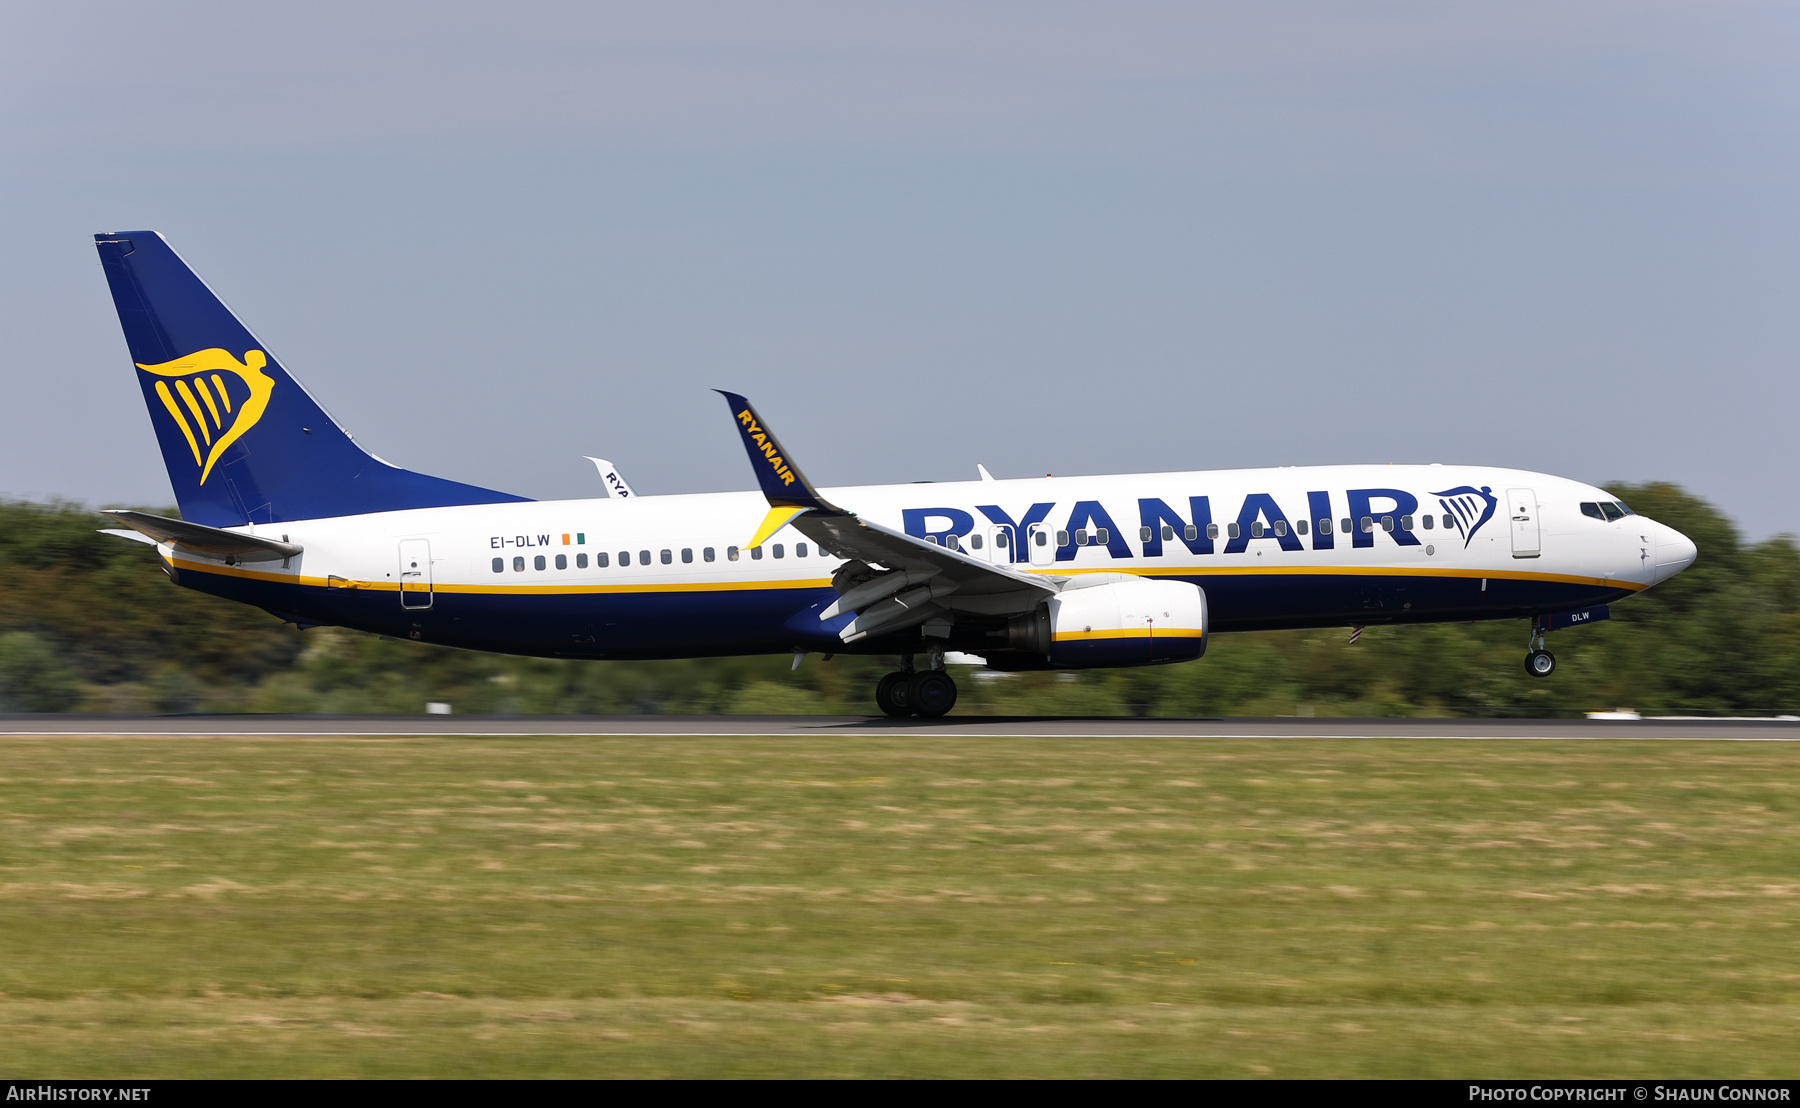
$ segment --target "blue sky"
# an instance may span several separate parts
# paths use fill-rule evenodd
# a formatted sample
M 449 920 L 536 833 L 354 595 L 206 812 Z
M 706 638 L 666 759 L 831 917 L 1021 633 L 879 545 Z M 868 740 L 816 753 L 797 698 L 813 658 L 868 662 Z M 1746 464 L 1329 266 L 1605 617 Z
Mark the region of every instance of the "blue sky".
M 0 4 L 0 325 L 8 403 L 0 407 L 0 495 L 161 504 L 171 499 L 93 251 L 91 231 L 160 229 L 361 442 L 397 464 L 536 497 L 600 495 L 585 453 L 613 458 L 642 493 L 752 487 L 714 386 L 751 395 L 817 484 L 968 478 L 979 460 L 1000 476 L 1372 461 L 1486 462 L 1594 480 L 1675 480 L 1725 506 L 1752 536 L 1800 529 L 1792 427 L 1800 398 L 1800 8 L 1771 4 L 1040 4 L 304 4 Z

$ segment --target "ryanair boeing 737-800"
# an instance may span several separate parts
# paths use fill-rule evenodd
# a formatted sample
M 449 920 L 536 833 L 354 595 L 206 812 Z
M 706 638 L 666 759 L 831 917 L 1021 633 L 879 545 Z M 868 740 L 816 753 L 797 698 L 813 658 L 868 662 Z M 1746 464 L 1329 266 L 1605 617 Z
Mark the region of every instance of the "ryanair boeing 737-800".
M 901 668 L 880 680 L 874 699 L 890 715 L 942 716 L 957 697 L 943 660 L 958 651 L 999 670 L 1117 667 L 1198 660 L 1216 631 L 1508 619 L 1531 620 L 1526 669 L 1539 677 L 1555 669 L 1543 634 L 1607 617 L 1607 605 L 1672 577 L 1697 556 L 1691 540 L 1582 482 L 1525 471 L 1454 465 L 1358 465 L 1006 480 L 815 489 L 748 399 L 723 393 L 762 491 L 638 497 L 603 461 L 607 498 L 543 502 L 403 470 L 368 454 L 341 429 L 155 231 L 97 234 L 97 246 L 183 519 L 116 510 L 121 535 L 152 543 L 175 583 L 259 607 L 300 626 L 337 625 L 428 643 L 549 658 L 640 659 L 801 652 L 899 655 Z

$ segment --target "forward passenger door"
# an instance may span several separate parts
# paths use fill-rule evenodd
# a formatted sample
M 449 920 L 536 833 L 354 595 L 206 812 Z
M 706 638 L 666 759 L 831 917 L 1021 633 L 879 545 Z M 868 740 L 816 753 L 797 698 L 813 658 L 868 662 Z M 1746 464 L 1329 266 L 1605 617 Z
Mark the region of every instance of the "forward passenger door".
M 1508 489 L 1506 495 L 1513 556 L 1517 558 L 1535 558 L 1541 555 L 1539 512 L 1534 490 L 1529 489 Z

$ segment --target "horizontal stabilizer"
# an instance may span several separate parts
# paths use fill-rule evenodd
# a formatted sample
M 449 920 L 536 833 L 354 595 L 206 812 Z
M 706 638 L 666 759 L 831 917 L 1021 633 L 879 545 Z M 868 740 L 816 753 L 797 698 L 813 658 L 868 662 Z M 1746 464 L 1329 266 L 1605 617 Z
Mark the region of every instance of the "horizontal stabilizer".
M 155 546 L 158 540 L 138 531 L 126 529 L 112 529 L 97 529 L 97 533 L 105 534 L 127 540 Z
M 160 543 L 170 543 L 208 556 L 239 561 L 271 561 L 288 559 L 303 552 L 301 545 L 226 530 L 131 510 L 107 510 L 103 512 L 127 524 L 134 530 Z

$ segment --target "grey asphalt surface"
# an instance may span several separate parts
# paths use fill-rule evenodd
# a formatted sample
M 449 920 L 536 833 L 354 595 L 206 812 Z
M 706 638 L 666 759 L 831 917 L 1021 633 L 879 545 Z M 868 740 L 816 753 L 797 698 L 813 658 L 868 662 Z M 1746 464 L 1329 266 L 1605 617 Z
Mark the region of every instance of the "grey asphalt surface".
M 1630 739 L 1800 741 L 1800 719 L 1657 719 L 1633 720 L 1451 719 L 1168 718 L 950 717 L 929 721 L 843 716 L 530 716 L 426 715 L 333 716 L 319 715 L 195 715 L 163 716 L 0 714 L 0 736 L 184 737 L 493 736 L 559 735 L 604 737 L 759 736 L 865 737 L 910 734 L 923 738 L 1199 738 Z

